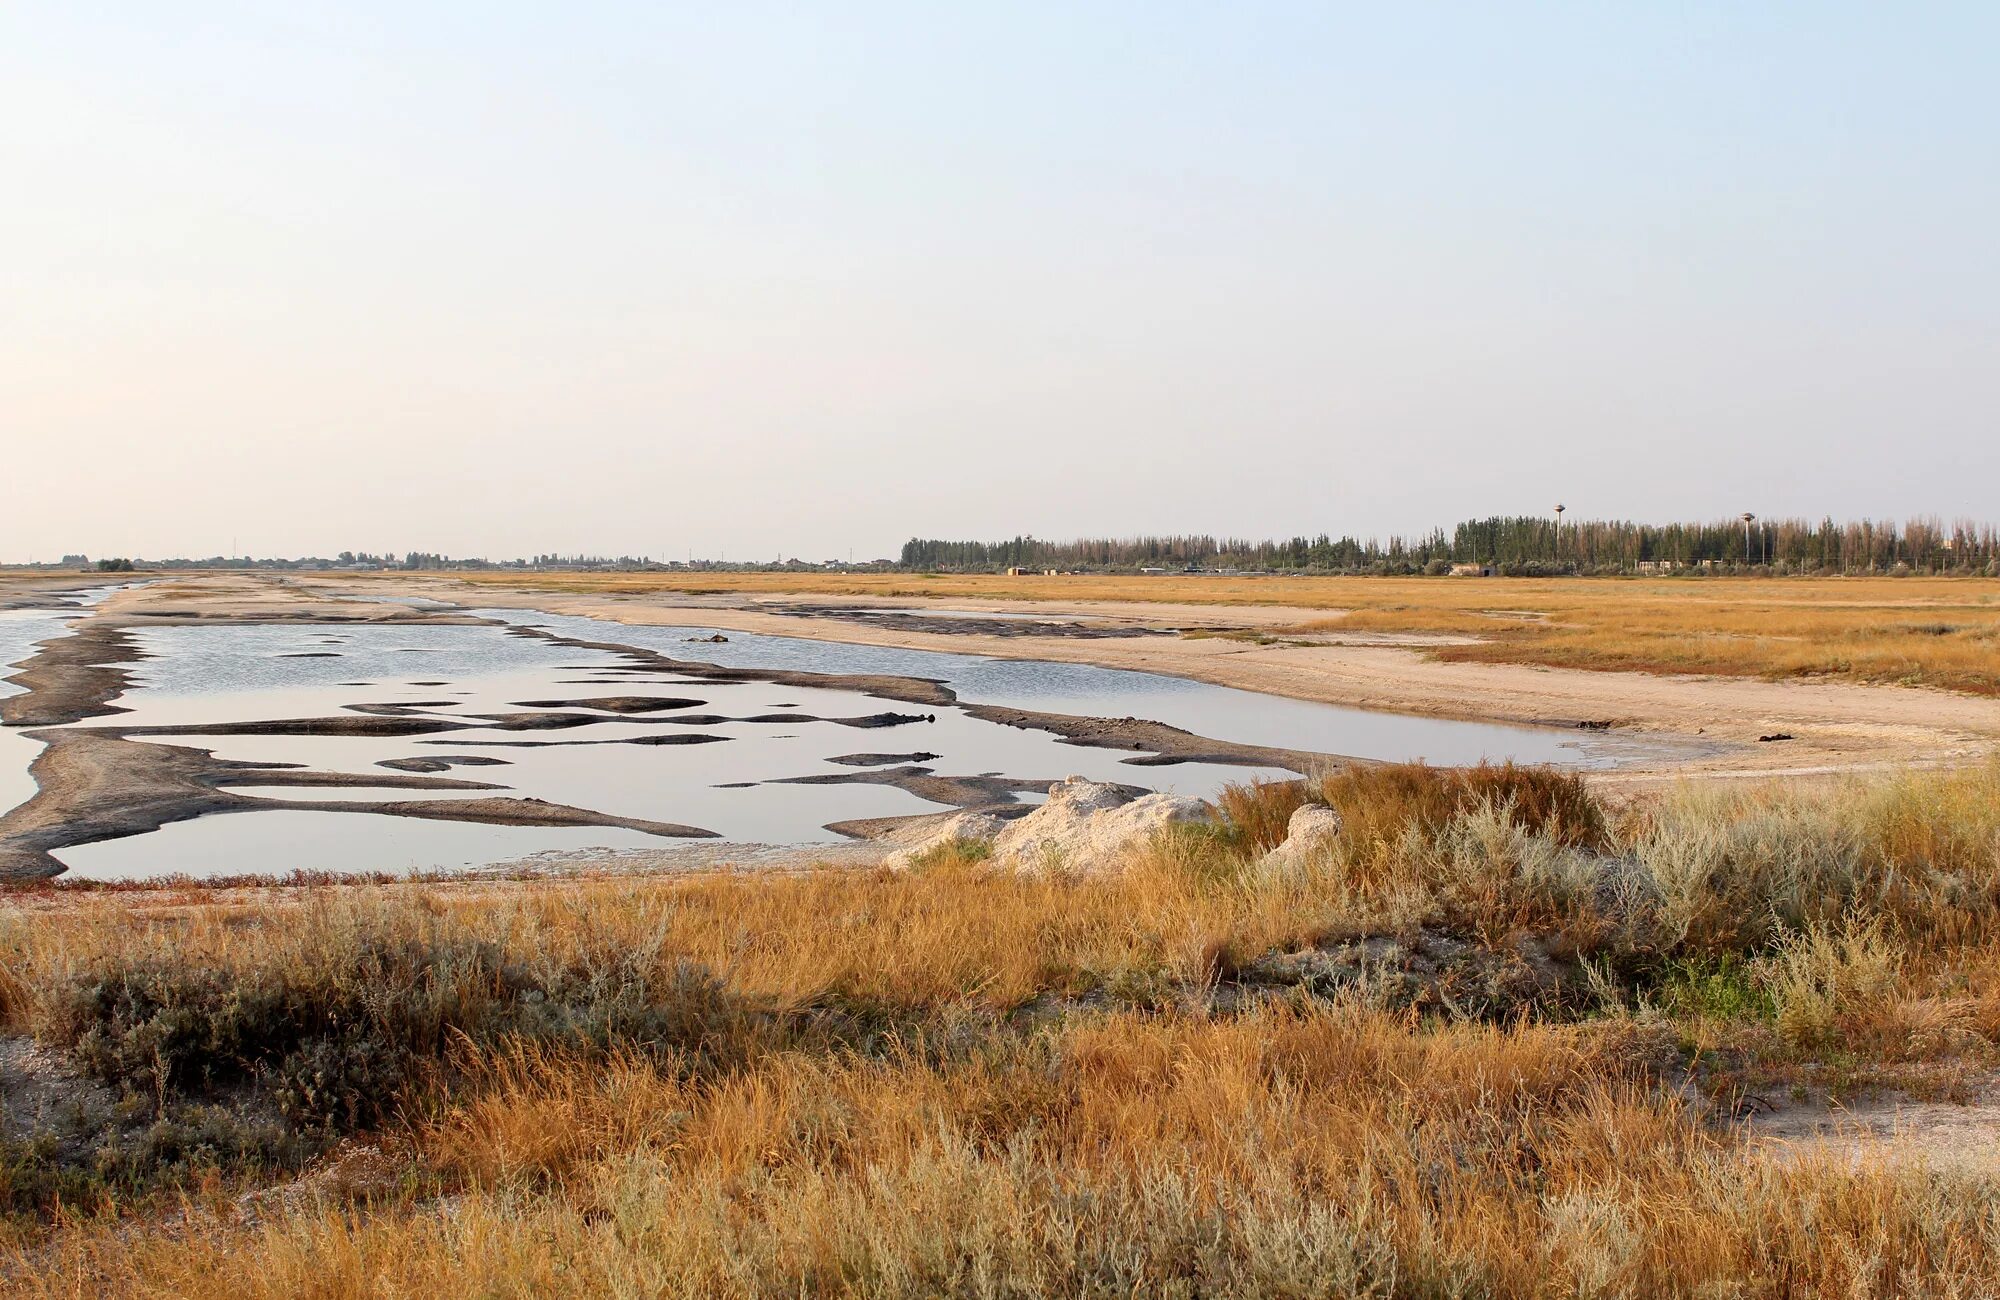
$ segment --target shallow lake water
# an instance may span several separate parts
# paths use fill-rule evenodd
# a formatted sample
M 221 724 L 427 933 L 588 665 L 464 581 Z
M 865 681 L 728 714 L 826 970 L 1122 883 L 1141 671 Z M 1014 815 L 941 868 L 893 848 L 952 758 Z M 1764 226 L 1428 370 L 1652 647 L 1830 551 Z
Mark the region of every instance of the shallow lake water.
M 529 797 L 623 817 L 701 827 L 733 842 L 800 845 L 840 839 L 828 823 L 948 810 L 903 788 L 851 779 L 887 764 L 917 765 L 941 776 L 1047 783 L 1072 774 L 1204 797 L 1229 781 L 1289 776 L 1281 770 L 1200 764 L 1131 766 L 1134 752 L 1070 745 L 1051 733 L 983 722 L 954 707 L 916 706 L 839 689 L 704 681 L 601 650 L 572 648 L 488 625 L 287 624 L 159 627 L 136 634 L 148 657 L 133 665 L 134 686 L 115 702 L 128 712 L 78 725 L 161 726 L 375 715 L 404 717 L 439 731 L 397 737 L 233 734 L 158 738 L 239 761 L 288 764 L 382 780 L 405 774 L 384 764 L 476 758 L 427 775 L 500 788 L 453 790 L 246 785 L 231 788 L 247 796 L 303 802 Z M 517 610 L 476 610 L 482 618 L 728 666 L 922 677 L 945 680 L 963 700 L 1079 715 L 1152 718 L 1211 738 L 1375 758 L 1464 763 L 1486 758 L 1604 767 L 1632 752 L 1628 743 L 1559 730 L 1457 723 L 1343 709 L 1147 674 L 1067 664 L 963 656 L 728 632 L 726 642 L 697 641 L 708 629 L 636 626 Z M 136 837 L 56 851 L 71 870 L 92 876 L 434 869 L 506 860 L 552 848 L 663 846 L 669 841 L 626 829 L 505 827 L 351 812 L 276 809 L 209 816 Z M 579 725 L 515 730 L 494 724 L 508 714 L 588 714 Z M 668 705 L 639 714 L 590 709 L 593 698 L 657 696 Z M 921 718 L 884 726 L 843 725 L 886 713 Z M 839 784 L 798 783 L 835 775 Z
M 148 834 L 64 849 L 69 875 L 93 880 L 124 880 L 166 876 L 209 878 L 256 873 L 282 875 L 297 871 L 414 873 L 459 870 L 541 854 L 602 848 L 636 849 L 659 843 L 655 838 L 638 832 L 589 828 L 512 827 L 429 821 L 387 815 L 279 810 L 230 814 L 171 824 Z
M 995 658 L 688 627 L 629 625 L 591 618 L 493 609 L 474 612 L 582 640 L 616 641 L 680 658 L 736 667 L 933 678 L 946 682 L 966 703 L 993 704 L 1084 716 L 1139 717 L 1166 723 L 1214 739 L 1372 759 L 1458 765 L 1484 760 L 1605 768 L 1660 746 L 1638 746 L 1628 739 L 1562 729 L 1482 724 L 1355 709 L 1218 686 L 1175 677 L 1079 664 Z M 724 643 L 705 640 L 715 633 L 729 638 Z

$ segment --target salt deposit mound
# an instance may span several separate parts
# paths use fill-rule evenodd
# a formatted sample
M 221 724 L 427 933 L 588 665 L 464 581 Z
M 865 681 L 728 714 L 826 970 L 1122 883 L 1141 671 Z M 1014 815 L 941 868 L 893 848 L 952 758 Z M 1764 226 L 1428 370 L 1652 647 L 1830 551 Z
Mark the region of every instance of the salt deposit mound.
M 1309 804 L 1296 809 L 1288 822 L 1286 839 L 1267 853 L 1258 865 L 1261 871 L 1283 875 L 1295 871 L 1329 852 L 1342 831 L 1342 821 L 1338 813 L 1329 807 Z
M 1072 777 L 1051 787 L 1047 802 L 1028 815 L 1006 825 L 993 840 L 993 862 L 1023 871 L 1064 870 L 1090 874 L 1118 870 L 1131 850 L 1171 824 L 1209 820 L 1210 807 L 1198 799 L 1155 792 L 1134 797 L 1119 787 Z

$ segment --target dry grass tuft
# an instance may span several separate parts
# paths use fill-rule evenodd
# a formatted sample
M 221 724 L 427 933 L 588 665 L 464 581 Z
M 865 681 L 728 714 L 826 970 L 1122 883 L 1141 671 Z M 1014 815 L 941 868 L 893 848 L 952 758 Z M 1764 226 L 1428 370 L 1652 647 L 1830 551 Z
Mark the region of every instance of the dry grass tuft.
M 1417 763 L 1346 767 L 1321 779 L 1318 792 L 1322 800 L 1341 813 L 1347 835 L 1369 843 L 1393 843 L 1413 827 L 1432 834 L 1451 820 L 1486 803 L 1505 808 L 1509 820 L 1523 829 L 1572 847 L 1597 848 L 1605 844 L 1606 819 L 1581 775 L 1550 768 L 1484 764 L 1468 768 L 1436 768 Z
M 1225 821 L 1248 851 L 1267 852 L 1285 840 L 1291 817 L 1299 808 L 1312 801 L 1312 791 L 1305 781 L 1284 780 L 1235 783 L 1225 786 L 1216 796 L 1215 805 Z

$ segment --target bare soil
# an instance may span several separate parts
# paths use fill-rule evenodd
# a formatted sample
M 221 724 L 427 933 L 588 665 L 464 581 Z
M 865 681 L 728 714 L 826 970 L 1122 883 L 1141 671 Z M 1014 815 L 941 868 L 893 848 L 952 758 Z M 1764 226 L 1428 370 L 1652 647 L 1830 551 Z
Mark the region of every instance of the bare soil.
M 1753 1114 L 1747 1121 L 1746 1134 L 1752 1147 L 1778 1160 L 1830 1157 L 1852 1165 L 1889 1160 L 1913 1160 L 1935 1166 L 1975 1164 L 1987 1168 L 2000 1164 L 2000 1077 L 1985 1075 L 1956 1090 L 1964 1094 L 1957 1100 L 1918 1099 L 1900 1091 L 1878 1091 L 1865 1097 L 1838 1102 L 1821 1097 L 1789 1102 Z

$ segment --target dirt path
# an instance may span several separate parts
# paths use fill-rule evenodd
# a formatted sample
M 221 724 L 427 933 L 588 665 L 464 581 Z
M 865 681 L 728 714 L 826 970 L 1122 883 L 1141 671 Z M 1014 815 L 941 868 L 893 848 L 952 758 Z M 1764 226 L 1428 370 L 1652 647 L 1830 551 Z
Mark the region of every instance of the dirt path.
M 2000 1080 L 1989 1074 L 1968 1088 L 1959 1101 L 1918 1100 L 1893 1091 L 1839 1105 L 1824 1101 L 1793 1103 L 1751 1118 L 1743 1136 L 1749 1150 L 1779 1161 L 1830 1158 L 1852 1166 L 1899 1160 L 1919 1161 L 1934 1166 L 1975 1166 L 1989 1170 L 2000 1164 Z

